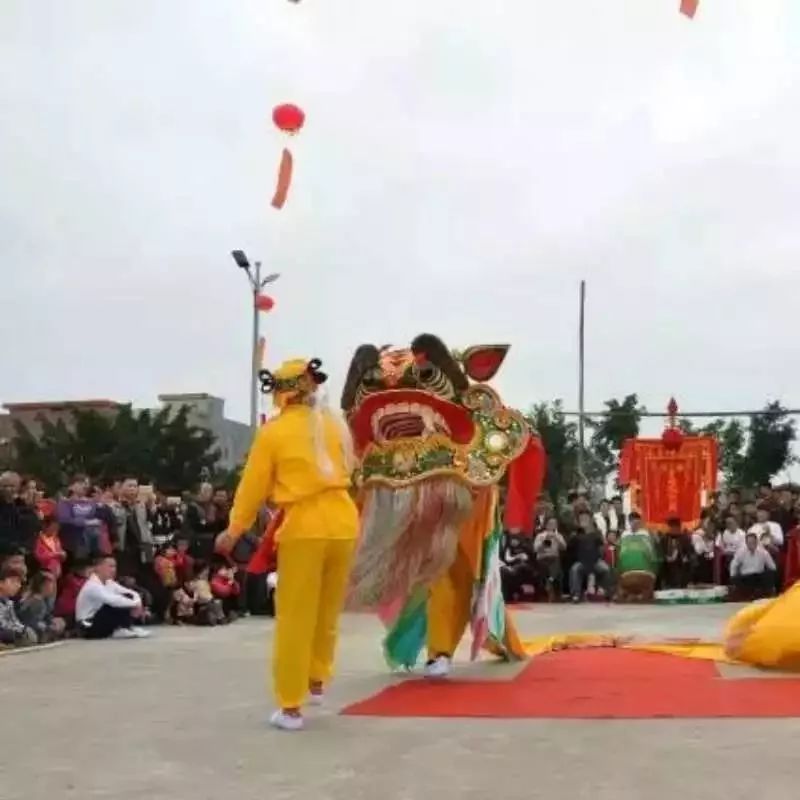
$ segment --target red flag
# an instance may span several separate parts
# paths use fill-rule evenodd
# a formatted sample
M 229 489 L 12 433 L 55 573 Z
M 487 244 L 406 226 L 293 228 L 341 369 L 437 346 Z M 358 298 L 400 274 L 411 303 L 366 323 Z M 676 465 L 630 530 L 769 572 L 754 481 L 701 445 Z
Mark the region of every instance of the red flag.
M 689 18 L 693 18 L 697 11 L 699 4 L 699 0 L 681 0 L 680 8 L 680 12 Z
M 293 166 L 293 161 L 291 153 L 288 149 L 284 149 L 281 158 L 276 189 L 271 203 L 274 208 L 281 209 L 286 201 L 291 181 Z

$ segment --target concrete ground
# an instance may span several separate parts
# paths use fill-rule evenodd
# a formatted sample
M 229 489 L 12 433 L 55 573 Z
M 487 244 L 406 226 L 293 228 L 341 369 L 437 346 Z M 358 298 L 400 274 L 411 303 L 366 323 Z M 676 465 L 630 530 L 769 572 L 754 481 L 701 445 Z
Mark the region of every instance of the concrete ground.
M 355 615 L 344 618 L 339 675 L 325 709 L 312 713 L 306 732 L 286 735 L 268 729 L 264 663 L 271 636 L 271 621 L 247 620 L 219 630 L 161 628 L 147 641 L 71 642 L 45 650 L 0 656 L 0 800 L 58 800 L 102 798 L 121 800 L 394 800 L 561 797 L 570 799 L 671 798 L 795 800 L 800 794 L 800 720 L 706 720 L 605 721 L 385 719 L 340 717 L 335 713 L 344 705 L 367 696 L 400 677 L 387 675 L 379 652 L 380 626 L 371 616 Z M 717 638 L 731 606 L 665 607 L 543 606 L 516 614 L 522 633 L 594 631 Z M 514 668 L 483 663 L 459 666 L 460 674 L 502 679 Z M 725 678 L 746 679 L 752 671 L 727 667 Z

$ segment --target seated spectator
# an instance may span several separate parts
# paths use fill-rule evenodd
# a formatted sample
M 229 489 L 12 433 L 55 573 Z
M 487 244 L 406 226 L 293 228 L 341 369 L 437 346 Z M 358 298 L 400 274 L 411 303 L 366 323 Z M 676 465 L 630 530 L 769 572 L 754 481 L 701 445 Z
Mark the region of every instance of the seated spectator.
M 145 625 L 153 623 L 154 621 L 164 621 L 160 616 L 157 620 L 154 608 L 154 599 L 150 591 L 140 584 L 135 577 L 126 575 L 119 578 L 119 582 L 123 588 L 137 595 L 141 598 L 142 608 L 142 612 L 137 621 L 140 625 Z
M 525 538 L 515 534 L 507 534 L 501 553 L 501 582 L 503 595 L 506 602 L 512 603 L 520 599 L 524 585 L 535 585 L 535 575 L 533 561 L 533 555 Z
M 714 571 L 716 552 L 715 535 L 713 521 L 707 517 L 703 522 L 702 527 L 692 534 L 692 546 L 694 553 L 691 570 L 691 582 L 699 586 L 715 584 Z
M 607 598 L 611 594 L 610 569 L 603 559 L 605 543 L 601 534 L 594 528 L 592 514 L 587 511 L 580 511 L 577 518 L 578 528 L 569 545 L 573 562 L 569 574 L 570 594 L 573 602 L 580 602 L 584 595 L 584 581 L 588 582 L 590 578 L 596 580 L 598 588 Z
M 88 639 L 123 638 L 142 638 L 149 635 L 147 631 L 135 625 L 134 621 L 142 617 L 143 609 L 141 597 L 116 582 L 116 561 L 113 557 L 103 556 L 96 560 L 93 572 L 81 588 L 76 601 L 76 621 L 84 637 Z
M 201 562 L 195 566 L 195 576 L 190 585 L 195 604 L 195 623 L 203 625 L 217 625 L 227 621 L 221 603 L 212 593 L 209 577 L 210 569 L 208 565 Z
M 558 529 L 558 520 L 552 516 L 545 522 L 545 529 L 536 535 L 533 547 L 536 560 L 537 571 L 545 589 L 549 601 L 552 602 L 561 598 L 562 571 L 562 556 L 566 549 L 566 541 Z
M 56 513 L 56 504 L 50 500 L 45 500 L 40 503 L 39 507 L 42 519 L 42 529 L 37 537 L 34 549 L 34 556 L 39 568 L 44 571 L 51 574 L 57 582 L 61 575 L 63 562 L 66 558 L 66 553 L 63 548 L 60 540 L 58 523 Z
M 47 643 L 55 641 L 63 637 L 66 627 L 64 618 L 54 616 L 54 606 L 56 594 L 56 579 L 53 574 L 44 571 L 35 574 L 32 579 L 20 602 L 18 616 L 23 625 L 35 631 L 39 643 Z
M 76 625 L 75 617 L 77 598 L 82 587 L 88 578 L 90 569 L 87 561 L 75 560 L 62 580 L 54 608 L 55 616 L 64 619 L 67 632 L 75 629 Z
M 727 579 L 730 574 L 730 564 L 735 555 L 745 546 L 746 538 L 745 533 L 739 526 L 736 516 L 732 514 L 727 514 L 725 521 L 725 529 L 718 535 L 716 543 L 721 559 L 721 577 Z
M 19 572 L 21 576 L 23 586 L 27 583 L 28 577 L 28 565 L 26 559 L 26 552 L 22 549 L 15 549 L 0 558 L 0 568 L 7 568 Z
M 770 516 L 771 512 L 768 506 L 762 504 L 758 506 L 756 514 L 756 522 L 748 531 L 748 533 L 753 533 L 760 539 L 765 534 L 769 536 L 772 544 L 779 549 L 783 547 L 784 541 L 784 536 L 782 528 L 778 523 L 771 520 Z
M 226 563 L 216 567 L 210 582 L 212 593 L 215 598 L 220 601 L 225 616 L 228 621 L 234 620 L 238 615 L 240 587 L 235 579 L 233 567 Z
M 604 560 L 608 565 L 613 575 L 616 571 L 618 558 L 619 538 L 619 532 L 614 530 L 610 530 L 606 537 L 606 544 L 604 550 Z
M 5 566 L 0 569 L 0 644 L 7 645 L 29 645 L 38 643 L 38 636 L 34 630 L 24 625 L 17 616 L 14 601 L 21 591 L 23 584 L 23 576 L 19 570 Z
M 687 550 L 688 538 L 683 532 L 680 518 L 670 518 L 667 522 L 667 532 L 664 539 L 664 561 L 662 569 L 663 586 L 667 589 L 685 588 L 688 583 L 691 564 L 691 550 Z
M 194 589 L 192 584 L 192 580 L 187 579 L 177 588 L 173 594 L 173 601 L 170 612 L 169 620 L 172 624 L 181 625 L 195 621 L 195 602 Z
M 758 537 L 753 533 L 747 533 L 745 546 L 739 550 L 731 561 L 730 570 L 731 580 L 740 597 L 752 600 L 771 596 L 773 592 L 776 567 L 775 563 L 768 551 L 759 544 Z

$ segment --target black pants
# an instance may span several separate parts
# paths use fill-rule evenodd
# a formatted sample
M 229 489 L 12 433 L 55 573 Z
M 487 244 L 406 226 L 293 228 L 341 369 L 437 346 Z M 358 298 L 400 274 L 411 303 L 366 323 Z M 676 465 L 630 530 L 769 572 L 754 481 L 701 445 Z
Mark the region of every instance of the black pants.
M 120 608 L 104 605 L 95 614 L 89 626 L 82 625 L 84 639 L 107 639 L 118 629 L 131 627 L 132 621 L 130 609 Z
M 775 572 L 770 570 L 763 571 L 765 572 L 746 575 L 739 575 L 733 578 L 733 583 L 738 595 L 744 598 L 752 600 L 765 598 L 773 595 L 775 583 Z

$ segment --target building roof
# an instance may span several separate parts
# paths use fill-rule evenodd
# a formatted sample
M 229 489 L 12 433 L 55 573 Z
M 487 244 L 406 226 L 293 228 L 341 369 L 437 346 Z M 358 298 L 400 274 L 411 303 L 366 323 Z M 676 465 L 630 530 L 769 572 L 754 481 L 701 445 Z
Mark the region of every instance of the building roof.
M 116 401 L 105 399 L 88 399 L 84 400 L 60 401 L 44 402 L 46 401 L 32 402 L 6 403 L 2 407 L 11 413 L 23 411 L 60 411 L 74 408 L 91 409 L 106 409 L 111 410 L 120 408 L 123 404 Z
M 178 400 L 187 401 L 196 400 L 221 399 L 207 393 L 164 393 L 158 395 L 158 400 L 162 402 Z

